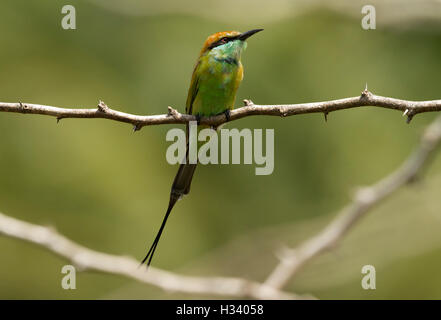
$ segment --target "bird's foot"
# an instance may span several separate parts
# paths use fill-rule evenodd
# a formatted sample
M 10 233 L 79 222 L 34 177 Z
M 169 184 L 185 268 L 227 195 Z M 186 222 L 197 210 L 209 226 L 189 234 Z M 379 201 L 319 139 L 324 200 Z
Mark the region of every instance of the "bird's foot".
M 231 114 L 230 109 L 228 109 L 223 112 L 224 113 L 226 118 L 226 122 L 229 122 L 231 118 Z
M 196 117 L 197 125 L 200 125 L 201 120 L 202 116 L 200 114 L 196 114 L 195 117 Z
M 218 116 L 223 114 L 224 116 L 225 114 L 226 121 L 224 122 L 229 122 L 231 118 L 231 111 L 230 109 L 226 109 L 225 111 L 215 114 L 215 116 Z

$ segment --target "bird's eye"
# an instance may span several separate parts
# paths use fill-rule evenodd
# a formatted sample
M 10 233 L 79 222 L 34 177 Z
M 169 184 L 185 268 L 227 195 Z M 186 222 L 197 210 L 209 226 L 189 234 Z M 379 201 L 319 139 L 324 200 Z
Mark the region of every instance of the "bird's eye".
M 228 38 L 226 37 L 222 38 L 221 41 L 222 43 L 226 43 L 228 40 Z

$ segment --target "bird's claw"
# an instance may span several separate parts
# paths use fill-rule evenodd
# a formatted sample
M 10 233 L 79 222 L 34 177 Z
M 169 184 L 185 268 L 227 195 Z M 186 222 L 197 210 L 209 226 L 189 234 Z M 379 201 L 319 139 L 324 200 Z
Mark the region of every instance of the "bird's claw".
M 228 109 L 224 111 L 224 114 L 226 118 L 226 122 L 229 122 L 231 118 L 231 114 L 230 109 Z
M 196 114 L 195 117 L 196 117 L 197 125 L 200 125 L 201 121 L 201 117 L 202 118 L 200 114 Z

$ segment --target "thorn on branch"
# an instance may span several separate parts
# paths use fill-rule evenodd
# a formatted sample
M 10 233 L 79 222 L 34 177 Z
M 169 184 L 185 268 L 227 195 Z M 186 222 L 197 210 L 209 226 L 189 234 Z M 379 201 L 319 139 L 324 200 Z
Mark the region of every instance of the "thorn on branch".
M 63 120 L 63 117 L 59 116 L 55 119 L 57 120 L 57 125 L 62 118 Z
M 23 104 L 20 100 L 19 102 L 19 106 L 20 108 L 22 113 L 25 113 L 26 112 L 26 108 L 27 108 L 26 104 Z
M 324 115 L 325 122 L 327 122 L 328 118 L 328 113 L 330 112 L 326 111 L 325 110 Z
M 413 118 L 415 114 L 415 112 L 408 108 L 404 111 L 403 116 L 406 116 L 407 115 L 406 123 L 409 124 Z
M 181 114 L 175 109 L 170 106 L 168 106 L 168 116 L 172 116 L 173 118 L 177 120 L 178 119 L 181 117 Z
M 248 99 L 245 99 L 243 100 L 244 106 L 250 107 L 254 105 L 254 103 L 252 101 Z
M 368 98 L 371 94 L 372 93 L 368 91 L 367 86 L 361 93 L 361 98 Z
M 133 128 L 133 132 L 139 131 L 142 127 L 142 125 L 138 123 L 134 125 Z
M 281 117 L 285 117 L 288 116 L 288 108 L 284 107 L 285 106 L 280 106 L 279 108 L 279 112 Z
M 105 113 L 106 113 L 110 110 L 108 106 L 102 101 L 100 99 L 98 106 L 97 105 L 98 111 Z

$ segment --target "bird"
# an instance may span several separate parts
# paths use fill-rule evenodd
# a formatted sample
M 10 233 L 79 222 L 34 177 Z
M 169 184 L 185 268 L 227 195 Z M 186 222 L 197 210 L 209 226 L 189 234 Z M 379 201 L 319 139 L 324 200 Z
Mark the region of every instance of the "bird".
M 243 67 L 241 61 L 241 54 L 246 48 L 247 44 L 246 40 L 250 37 L 264 29 L 254 29 L 246 32 L 230 31 L 218 32 L 209 36 L 204 43 L 193 70 L 190 86 L 186 102 L 186 113 L 193 115 L 198 119 L 224 113 L 227 121 L 230 119 L 230 112 L 234 107 L 236 94 L 243 77 Z M 188 163 L 189 146 L 188 142 L 189 126 L 187 122 L 186 129 L 186 139 L 187 143 L 186 154 L 186 160 L 181 163 L 172 185 L 168 207 L 158 232 L 146 256 L 142 261 L 141 265 L 147 261 L 147 268 L 149 267 L 168 218 L 177 201 L 189 193 L 192 180 L 197 164 Z

